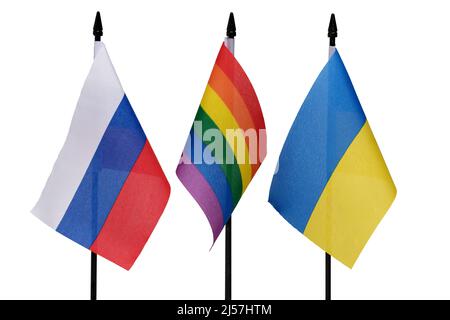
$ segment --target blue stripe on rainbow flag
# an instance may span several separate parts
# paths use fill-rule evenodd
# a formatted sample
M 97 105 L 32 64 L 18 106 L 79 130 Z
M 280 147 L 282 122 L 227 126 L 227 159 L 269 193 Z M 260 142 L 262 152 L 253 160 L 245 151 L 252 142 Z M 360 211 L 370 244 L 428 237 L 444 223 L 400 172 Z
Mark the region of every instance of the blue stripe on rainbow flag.
M 192 127 L 189 136 L 190 144 L 187 144 L 184 152 L 186 157 L 190 158 L 192 162 L 200 172 L 211 187 L 219 202 L 222 210 L 223 220 L 226 224 L 234 208 L 231 189 L 222 168 L 220 164 L 213 163 L 214 159 L 206 145 L 203 142 L 197 135 Z M 201 163 L 194 163 L 193 155 L 200 150 L 195 151 L 194 148 L 200 147 L 201 145 L 201 156 L 202 154 Z M 189 145 L 191 150 L 187 150 Z
M 63 218 L 57 228 L 58 232 L 89 249 L 95 240 L 103 225 L 119 193 L 146 142 L 146 137 L 125 94 L 106 130 L 79 186 Z
M 336 166 L 366 121 L 364 113 L 354 90 L 348 90 L 349 87 L 353 88 L 351 81 L 339 54 L 336 50 L 318 77 L 305 100 L 290 130 L 279 159 L 278 172 L 274 175 L 270 191 L 269 202 L 294 226 L 300 231 L 303 232 L 318 200 Z

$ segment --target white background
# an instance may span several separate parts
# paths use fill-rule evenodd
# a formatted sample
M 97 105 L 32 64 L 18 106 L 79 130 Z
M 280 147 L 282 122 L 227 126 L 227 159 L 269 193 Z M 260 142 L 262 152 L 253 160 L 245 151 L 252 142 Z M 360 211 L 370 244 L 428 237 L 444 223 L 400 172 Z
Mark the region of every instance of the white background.
M 336 299 L 449 298 L 450 242 L 449 168 L 450 159 L 449 48 L 448 1 L 262 1 L 80 1 L 18 0 L 0 2 L 0 137 L 1 141 L 0 218 L 0 298 L 89 299 L 90 252 L 53 231 L 29 213 L 39 196 L 65 138 L 82 85 L 92 62 L 93 50 L 92 27 L 96 10 L 102 10 L 104 40 L 125 90 L 171 183 L 172 191 L 168 206 L 150 240 L 132 269 L 128 272 L 99 257 L 98 295 L 99 299 L 222 299 L 224 295 L 224 233 L 210 252 L 212 237 L 209 225 L 201 210 L 176 177 L 175 169 L 224 35 L 229 11 L 234 10 L 237 25 L 236 54 L 255 87 L 265 116 L 268 135 L 268 156 L 233 214 L 233 297 L 237 299 L 322 299 L 324 295 L 324 253 L 287 223 L 267 202 L 269 186 L 281 147 L 300 105 L 327 59 L 328 49 L 327 30 L 330 12 L 335 12 L 339 31 L 337 44 L 398 190 L 397 198 L 371 239 L 352 270 L 333 260 L 332 296 Z

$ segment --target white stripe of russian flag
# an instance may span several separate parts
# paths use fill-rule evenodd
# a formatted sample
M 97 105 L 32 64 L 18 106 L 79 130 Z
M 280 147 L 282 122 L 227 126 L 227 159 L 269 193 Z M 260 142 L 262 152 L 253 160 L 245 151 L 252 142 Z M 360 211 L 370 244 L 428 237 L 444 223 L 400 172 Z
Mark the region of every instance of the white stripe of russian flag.
M 72 121 L 66 141 L 59 155 L 39 200 L 31 212 L 55 230 L 64 216 L 77 190 L 94 155 L 106 129 L 124 96 L 124 91 L 122 87 L 103 43 L 99 42 L 96 45 L 96 55 L 92 66 L 81 93 Z

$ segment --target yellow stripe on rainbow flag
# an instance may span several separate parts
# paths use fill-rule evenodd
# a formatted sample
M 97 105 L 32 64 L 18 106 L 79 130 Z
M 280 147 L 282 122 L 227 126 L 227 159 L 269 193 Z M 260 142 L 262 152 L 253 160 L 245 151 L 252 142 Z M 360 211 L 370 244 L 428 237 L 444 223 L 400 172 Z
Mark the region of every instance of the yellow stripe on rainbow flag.
M 232 149 L 235 154 L 236 159 L 240 168 L 242 180 L 242 193 L 246 189 L 252 178 L 252 169 L 249 160 L 250 158 L 247 144 L 245 142 L 245 137 L 242 130 L 234 130 L 237 129 L 241 129 L 235 119 L 226 105 L 214 90 L 209 85 L 208 84 L 201 102 L 201 106 L 208 115 L 216 124 Z M 227 129 L 232 129 L 237 139 L 234 139 L 227 133 Z M 242 155 L 241 149 L 244 153 Z

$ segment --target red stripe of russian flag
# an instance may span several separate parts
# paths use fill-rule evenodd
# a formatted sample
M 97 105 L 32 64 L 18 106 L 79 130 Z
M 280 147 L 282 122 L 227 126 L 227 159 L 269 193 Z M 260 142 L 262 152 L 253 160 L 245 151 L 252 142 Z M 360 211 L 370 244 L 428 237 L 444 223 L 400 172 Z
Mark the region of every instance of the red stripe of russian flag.
M 170 192 L 170 186 L 164 174 L 150 145 L 147 141 L 122 188 L 101 230 L 91 248 L 92 251 L 112 261 L 126 269 L 129 270 L 134 263 L 154 229 L 167 203 Z

